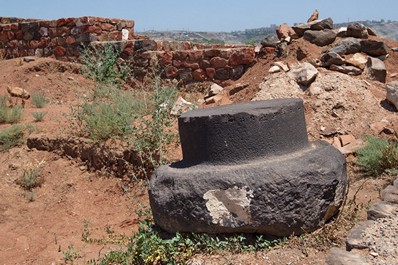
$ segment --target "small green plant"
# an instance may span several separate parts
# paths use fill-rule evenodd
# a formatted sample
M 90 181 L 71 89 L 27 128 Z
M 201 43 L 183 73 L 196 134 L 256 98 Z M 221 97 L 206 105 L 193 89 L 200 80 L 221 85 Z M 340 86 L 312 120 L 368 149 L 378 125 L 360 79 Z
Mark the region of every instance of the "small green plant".
M 83 64 L 82 71 L 85 76 L 96 81 L 97 83 L 114 84 L 118 84 L 121 80 L 125 80 L 130 72 L 128 66 L 119 63 L 119 53 L 116 49 L 112 44 L 109 43 L 99 47 L 90 46 L 83 49 L 81 56 L 82 62 Z
M 11 124 L 19 122 L 21 120 L 23 112 L 23 108 L 21 106 L 17 105 L 10 107 L 7 106 L 8 98 L 4 96 L 0 96 L 0 123 L 11 123 Z
M 398 144 L 394 141 L 390 141 L 375 137 L 366 137 L 367 145 L 359 149 L 357 152 L 358 159 L 357 160 L 357 164 L 361 166 L 365 172 L 367 172 L 373 175 L 378 175 L 382 173 L 387 170 L 391 170 L 398 169 Z
M 24 137 L 24 126 L 20 125 L 12 125 L 11 127 L 4 129 L 0 131 L 0 151 L 6 151 L 15 146 L 17 146 L 23 143 Z
M 39 122 L 43 121 L 44 118 L 47 113 L 48 112 L 32 112 L 32 116 L 34 117 L 35 121 L 35 122 Z
M 19 179 L 18 183 L 24 190 L 28 191 L 32 191 L 34 188 L 39 187 L 43 184 L 44 180 L 41 176 L 40 174 L 41 174 L 43 162 L 41 162 L 37 167 L 29 169 L 25 169 L 21 175 Z
M 68 246 L 68 249 L 66 251 L 62 251 L 63 255 L 63 259 L 66 264 L 71 263 L 69 264 L 73 264 L 74 260 L 80 258 L 79 250 L 74 248 L 74 246 L 71 242 Z
M 32 104 L 37 108 L 43 108 L 47 104 L 48 100 L 44 93 L 45 92 L 40 92 L 36 93 L 33 93 L 31 97 Z

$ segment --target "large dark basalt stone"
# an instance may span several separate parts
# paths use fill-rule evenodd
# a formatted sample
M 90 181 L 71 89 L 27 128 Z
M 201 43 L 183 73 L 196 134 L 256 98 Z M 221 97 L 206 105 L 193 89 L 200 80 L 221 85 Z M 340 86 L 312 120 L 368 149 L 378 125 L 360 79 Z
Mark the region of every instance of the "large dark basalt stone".
M 260 233 L 278 236 L 286 236 L 315 230 L 337 213 L 344 200 L 347 182 L 344 156 L 337 150 L 325 142 L 308 143 L 305 124 L 303 102 L 298 99 L 284 99 L 237 104 L 188 112 L 180 116 L 179 125 L 183 155 L 182 161 L 158 168 L 150 180 L 150 201 L 155 222 L 164 229 L 170 232 L 243 233 Z

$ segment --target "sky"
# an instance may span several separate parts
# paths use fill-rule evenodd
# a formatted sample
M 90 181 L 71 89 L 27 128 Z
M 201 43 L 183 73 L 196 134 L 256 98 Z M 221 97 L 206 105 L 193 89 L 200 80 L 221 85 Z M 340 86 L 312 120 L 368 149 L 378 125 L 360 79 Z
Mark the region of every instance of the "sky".
M 202 31 L 231 31 L 265 27 L 275 24 L 286 23 L 290 24 L 306 22 L 315 9 L 319 10 L 320 18 L 331 17 L 335 23 L 362 20 L 398 20 L 398 1 L 394 0 L 66 0 L 0 0 L 0 16 L 5 17 L 34 18 L 49 20 L 65 17 L 97 16 L 110 18 L 133 19 L 135 23 L 135 31 L 140 32 L 148 30 L 179 30 Z

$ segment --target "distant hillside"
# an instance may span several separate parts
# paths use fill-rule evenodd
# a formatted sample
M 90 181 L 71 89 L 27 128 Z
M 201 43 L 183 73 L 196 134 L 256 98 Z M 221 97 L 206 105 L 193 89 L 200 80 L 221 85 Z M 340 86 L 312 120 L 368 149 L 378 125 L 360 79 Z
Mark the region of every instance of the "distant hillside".
M 138 34 L 146 35 L 153 39 L 197 42 L 204 43 L 225 43 L 248 44 L 256 44 L 260 42 L 264 36 L 271 34 L 275 34 L 276 25 L 271 25 L 270 27 L 266 27 L 251 29 L 247 29 L 243 31 L 221 32 L 197 32 L 181 30 L 165 31 L 156 31 L 154 30 L 150 31 L 138 32 Z M 356 21 L 372 28 L 379 36 L 397 41 L 398 41 L 398 21 L 372 21 L 369 20 L 365 21 Z M 333 27 L 337 28 L 345 26 L 353 22 L 347 23 L 335 23 Z

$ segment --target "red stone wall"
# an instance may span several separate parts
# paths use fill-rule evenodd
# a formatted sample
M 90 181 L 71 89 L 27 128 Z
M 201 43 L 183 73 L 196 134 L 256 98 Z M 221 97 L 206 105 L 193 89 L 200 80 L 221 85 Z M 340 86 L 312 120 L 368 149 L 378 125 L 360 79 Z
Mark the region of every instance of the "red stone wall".
M 64 18 L 49 21 L 41 20 L 10 18 L 0 18 L 0 53 L 5 59 L 21 57 L 29 55 L 43 57 L 54 57 L 58 59 L 72 61 L 79 57 L 81 45 L 86 45 L 93 41 L 122 41 L 122 31 L 126 32 L 129 39 L 133 39 L 134 31 L 134 21 L 93 17 L 83 17 L 79 18 Z
M 121 53 L 121 57 L 131 63 L 135 78 L 143 79 L 148 72 L 160 71 L 164 78 L 175 79 L 185 82 L 213 80 L 223 80 L 238 79 L 255 60 L 254 46 L 219 45 L 213 45 L 199 44 L 187 42 L 157 41 L 149 39 L 141 39 L 116 43 L 112 43 Z M 98 45 L 104 45 L 104 43 L 98 43 Z
M 238 79 L 254 61 L 255 57 L 254 47 L 248 46 L 199 44 L 187 42 L 157 41 L 134 36 L 134 20 L 111 19 L 94 17 L 66 18 L 48 21 L 42 20 L 11 18 L 0 18 L 0 57 L 8 59 L 27 56 L 50 57 L 66 61 L 79 61 L 80 53 L 83 46 L 94 45 L 103 45 L 110 42 L 121 52 L 121 57 L 131 62 L 133 72 L 135 77 L 143 80 L 148 73 L 159 70 L 164 78 L 176 79 L 185 82 L 212 80 Z

